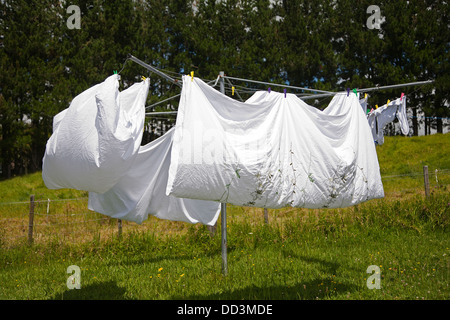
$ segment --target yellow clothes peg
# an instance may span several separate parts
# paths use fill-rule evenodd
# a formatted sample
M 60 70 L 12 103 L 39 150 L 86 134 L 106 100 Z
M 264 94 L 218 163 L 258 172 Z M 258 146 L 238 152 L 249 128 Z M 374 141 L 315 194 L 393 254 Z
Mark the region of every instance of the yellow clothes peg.
M 193 81 L 194 73 L 194 71 L 191 71 L 191 81 Z
M 375 109 L 378 109 L 378 105 L 375 105 Z
M 390 102 L 389 98 L 387 101 L 387 104 L 386 105 L 388 106 Z
M 365 93 L 364 99 L 367 99 L 367 93 Z
M 232 96 L 234 96 L 234 92 L 235 88 L 236 87 L 232 86 Z
M 147 79 L 145 78 L 147 77 L 143 76 L 140 78 L 144 81 Z

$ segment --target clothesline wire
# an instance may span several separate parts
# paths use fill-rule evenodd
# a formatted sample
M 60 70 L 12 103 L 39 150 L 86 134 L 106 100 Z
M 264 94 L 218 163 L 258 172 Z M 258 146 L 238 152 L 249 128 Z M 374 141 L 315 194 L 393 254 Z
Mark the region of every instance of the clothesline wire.
M 151 105 L 145 107 L 146 110 L 154 107 L 158 105 L 171 100 L 181 96 L 181 94 L 177 94 L 177 95 L 172 96 L 168 98 L 155 103 Z
M 311 95 L 304 98 L 312 98 L 333 95 L 340 92 L 335 92 L 316 89 L 303 87 L 292 86 L 284 84 L 279 84 L 248 79 L 233 77 L 225 75 L 221 76 L 222 78 L 235 80 L 256 83 L 261 84 L 295 89 L 316 92 L 321 92 L 324 94 L 318 95 Z M 155 67 L 151 66 L 130 54 L 129 54 L 127 59 L 131 60 L 166 79 L 173 83 L 174 83 L 181 87 L 181 82 L 167 75 L 165 71 L 162 71 Z M 357 89 L 358 92 L 366 92 L 378 90 L 398 88 L 402 87 L 419 85 L 424 84 L 429 84 L 435 81 L 433 80 L 428 80 L 426 81 L 420 81 L 408 83 L 382 86 L 379 86 L 368 88 Z
M 150 71 L 155 73 L 164 78 L 170 82 L 175 84 L 181 87 L 182 86 L 180 81 L 171 77 L 165 73 L 167 72 L 159 69 L 146 63 L 130 54 L 129 54 L 127 60 L 130 60 L 142 66 Z M 226 79 L 226 78 L 234 80 L 256 83 L 261 84 L 281 87 L 316 92 L 320 92 L 324 93 L 333 94 L 333 92 L 316 89 L 301 87 L 294 86 L 283 84 L 279 84 L 266 82 L 240 78 L 223 75 L 222 77 Z
M 432 83 L 435 81 L 433 80 L 427 80 L 425 81 L 420 81 L 408 83 L 382 86 L 378 86 L 369 88 L 355 89 L 360 93 L 380 90 L 384 90 L 398 88 L 404 87 L 421 85 L 421 86 Z M 313 95 L 302 97 L 303 100 L 322 97 L 329 96 L 339 93 L 345 93 L 345 91 L 341 91 L 341 92 L 328 93 Z
M 160 76 L 172 83 L 176 85 L 181 87 L 182 85 L 179 81 L 169 76 L 164 72 L 163 72 L 152 66 L 144 62 L 130 54 L 128 55 L 128 59 L 142 66 L 150 71 L 155 73 Z
M 83 200 L 87 201 L 88 200 L 87 196 L 82 198 L 77 198 L 59 199 L 35 200 L 35 205 L 40 203 L 44 204 L 56 202 L 71 201 L 76 201 Z M 390 178 L 403 177 L 409 176 L 410 177 L 423 176 L 423 172 L 413 172 L 409 173 L 393 175 L 389 175 L 381 176 L 382 179 Z M 442 169 L 436 168 L 438 169 L 431 170 L 429 174 L 430 176 L 438 174 L 440 175 L 444 174 L 445 175 L 450 174 L 450 169 L 445 169 L 447 168 Z M 31 201 L 13 201 L 11 202 L 0 202 L 0 205 L 8 205 L 29 204 Z M 88 214 L 95 213 L 94 211 L 90 211 L 81 214 Z M 27 215 L 26 211 L 23 215 Z M 36 215 L 40 213 L 35 212 Z M 42 215 L 48 215 L 46 214 L 40 214 Z M 50 217 L 53 214 L 49 214 Z M 60 216 L 66 216 L 65 214 Z
M 254 80 L 238 78 L 224 75 L 223 78 L 228 79 L 230 79 L 240 81 L 250 82 L 254 83 L 280 87 L 293 89 L 310 91 L 315 92 L 320 92 L 330 94 L 334 94 L 337 92 L 326 91 L 317 89 L 302 87 L 293 86 L 284 84 L 279 84 Z
M 151 108 L 155 107 L 155 106 L 168 101 L 178 97 L 182 95 L 181 94 L 177 94 L 164 100 L 157 102 L 151 105 L 145 107 L 146 110 Z M 209 86 L 210 85 L 214 82 L 216 83 L 213 85 L 212 84 L 213 88 L 217 83 L 217 79 L 213 80 L 208 80 L 210 81 L 206 82 Z
M 217 81 L 221 77 L 227 80 L 228 83 L 224 82 L 222 84 L 226 90 L 233 90 L 242 102 L 243 100 L 239 93 L 251 93 L 253 90 L 258 92 L 258 89 L 254 89 L 237 85 L 233 85 L 230 80 L 234 80 L 260 84 L 293 89 L 316 92 L 321 92 L 321 94 L 315 94 L 299 96 L 301 94 L 297 94 L 299 98 L 304 100 L 316 98 L 324 98 L 319 101 L 319 103 L 325 99 L 340 92 L 335 92 L 309 88 L 293 86 L 254 80 L 240 78 L 223 75 L 219 75 L 217 79 L 213 80 L 208 83 L 209 85 L 213 82 L 215 82 L 213 86 L 217 85 Z M 131 60 L 164 78 L 172 83 L 182 87 L 181 83 L 182 82 L 169 76 L 165 73 L 170 72 L 181 76 L 181 74 L 165 70 L 163 71 L 155 67 L 151 66 L 135 57 L 129 54 L 125 62 Z M 422 86 L 434 82 L 434 80 L 428 80 L 426 81 L 420 81 L 408 83 L 383 86 L 379 86 L 368 88 L 357 89 L 357 92 L 364 93 L 381 90 L 420 85 L 421 86 L 409 94 L 414 93 L 422 88 Z M 178 97 L 182 94 L 178 94 L 146 107 L 148 109 Z M 245 92 L 237 88 L 242 88 L 246 90 Z M 123 66 L 121 71 L 123 70 L 124 66 Z M 148 112 L 146 115 L 150 115 Z

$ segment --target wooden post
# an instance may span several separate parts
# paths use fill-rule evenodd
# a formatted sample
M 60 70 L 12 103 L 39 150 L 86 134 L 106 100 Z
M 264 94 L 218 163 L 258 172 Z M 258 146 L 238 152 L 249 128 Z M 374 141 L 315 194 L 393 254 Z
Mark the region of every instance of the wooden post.
M 30 199 L 29 220 L 28 231 L 28 243 L 30 246 L 33 242 L 33 228 L 34 214 L 35 196 L 31 194 Z
M 268 225 L 269 221 L 268 220 L 268 209 L 266 208 L 264 208 L 264 220 L 266 225 Z
M 428 170 L 428 166 L 423 166 L 424 177 L 424 181 L 425 193 L 426 197 L 429 197 L 430 193 L 429 182 Z
M 118 219 L 118 235 L 119 241 L 122 237 L 122 220 L 120 219 Z
M 207 226 L 207 228 L 211 237 L 215 237 L 214 236 L 216 232 L 217 226 L 217 221 L 216 224 L 213 226 Z

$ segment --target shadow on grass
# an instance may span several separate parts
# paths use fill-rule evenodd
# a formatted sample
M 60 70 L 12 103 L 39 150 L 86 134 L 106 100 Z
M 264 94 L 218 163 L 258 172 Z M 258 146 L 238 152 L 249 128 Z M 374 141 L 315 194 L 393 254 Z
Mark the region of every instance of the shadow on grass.
M 293 286 L 273 286 L 261 287 L 253 285 L 240 289 L 227 291 L 204 295 L 178 296 L 171 297 L 171 299 L 178 300 L 265 300 L 305 300 L 328 299 L 337 299 L 344 298 L 346 294 L 353 292 L 357 290 L 357 286 L 350 284 L 337 284 L 328 279 L 318 279 L 309 282 L 299 283 Z
M 297 283 L 291 286 L 283 285 L 269 285 L 265 286 L 249 285 L 242 288 L 232 289 L 211 294 L 182 296 L 176 295 L 170 298 L 176 300 L 181 300 L 185 299 L 190 300 L 251 300 L 305 300 L 328 299 L 344 299 L 347 295 L 360 289 L 359 286 L 353 283 L 345 283 L 337 282 L 335 276 L 337 274 L 340 264 L 335 262 L 331 262 L 323 259 L 312 257 L 298 255 L 293 252 L 287 251 L 282 253 L 283 255 L 299 260 L 323 270 L 329 276 L 323 276 L 319 278 L 303 282 Z M 232 273 L 228 277 L 232 278 Z
M 116 283 L 111 281 L 101 283 L 88 285 L 79 289 L 68 289 L 62 293 L 56 295 L 49 300 L 125 300 L 124 295 L 126 291 L 126 288 L 119 287 Z

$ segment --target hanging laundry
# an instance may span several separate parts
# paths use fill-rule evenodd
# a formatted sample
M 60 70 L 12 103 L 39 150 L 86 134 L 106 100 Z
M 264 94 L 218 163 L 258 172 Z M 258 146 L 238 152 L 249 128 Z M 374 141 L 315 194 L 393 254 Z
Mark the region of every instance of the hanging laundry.
M 363 99 L 359 99 L 360 104 L 363 110 L 364 114 L 367 114 L 368 101 L 367 94 L 366 94 Z
M 173 128 L 161 137 L 140 148 L 132 166 L 122 175 L 116 185 L 103 194 L 89 192 L 88 209 L 116 218 L 141 223 L 148 218 L 149 214 L 162 219 L 192 223 L 199 222 L 206 225 L 215 225 L 220 211 L 220 203 L 209 201 L 176 198 L 165 194 L 171 157 L 171 153 L 174 129 Z
M 53 124 L 53 133 L 47 143 L 43 161 L 42 178 L 49 189 L 69 188 L 103 193 L 113 187 L 127 169 L 131 166 L 140 146 L 145 116 L 145 102 L 148 94 L 149 84 L 149 79 L 133 85 L 119 93 L 119 74 L 114 74 L 98 84 L 86 90 L 74 98 L 69 107 L 55 116 Z
M 236 205 L 275 208 L 287 206 L 311 208 L 331 208 L 351 206 L 370 199 L 384 197 L 377 156 L 370 129 L 356 95 L 336 94 L 326 109 L 322 111 L 308 105 L 294 95 L 263 91 L 257 92 L 245 102 L 240 102 L 222 94 L 199 79 L 183 76 L 183 85 L 175 128 L 166 194 L 184 198 L 218 201 Z
M 399 122 L 401 131 L 404 135 L 408 135 L 409 131 L 409 125 L 408 120 L 406 114 L 406 96 L 402 96 L 402 98 L 399 98 L 372 111 L 367 115 L 368 122 L 372 132 L 373 139 L 378 145 L 382 145 L 384 142 L 384 137 L 383 130 L 385 126 L 389 123 L 393 121 L 397 118 Z

